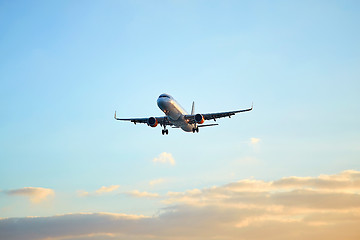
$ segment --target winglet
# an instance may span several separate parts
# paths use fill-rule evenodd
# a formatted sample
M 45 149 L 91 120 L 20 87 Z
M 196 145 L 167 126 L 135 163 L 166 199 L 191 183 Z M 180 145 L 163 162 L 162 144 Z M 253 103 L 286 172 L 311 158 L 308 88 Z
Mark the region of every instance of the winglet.
M 114 114 L 114 119 L 118 119 L 116 117 L 116 110 Z
M 251 109 L 253 109 L 253 101 L 252 104 Z

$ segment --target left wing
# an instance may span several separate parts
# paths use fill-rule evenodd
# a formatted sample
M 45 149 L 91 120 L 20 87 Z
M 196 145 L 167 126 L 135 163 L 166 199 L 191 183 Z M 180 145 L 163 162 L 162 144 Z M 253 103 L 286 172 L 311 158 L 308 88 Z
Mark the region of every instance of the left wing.
M 117 118 L 116 116 L 116 112 L 115 110 L 114 119 L 122 121 L 129 121 L 135 124 L 138 123 L 143 123 L 149 125 L 149 119 L 151 118 Z M 172 126 L 173 124 L 168 120 L 167 116 L 163 116 L 165 117 L 154 117 L 158 122 L 161 126 L 165 126 L 168 125 Z
M 250 111 L 253 109 L 253 105 L 252 104 L 251 108 L 239 110 L 226 112 L 211 113 L 201 114 L 204 120 L 212 120 L 216 121 L 216 119 L 226 117 L 230 117 L 236 114 L 237 113 L 245 112 Z M 183 116 L 190 122 L 188 123 L 195 123 L 195 116 L 197 115 L 187 115 Z

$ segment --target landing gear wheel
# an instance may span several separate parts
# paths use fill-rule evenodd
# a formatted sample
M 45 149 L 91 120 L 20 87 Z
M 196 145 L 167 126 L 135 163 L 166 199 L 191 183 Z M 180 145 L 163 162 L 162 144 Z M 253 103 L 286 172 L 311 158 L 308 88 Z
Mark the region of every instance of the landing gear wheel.
M 168 135 L 168 129 L 165 130 L 166 135 Z
M 162 131 L 162 135 L 164 135 L 165 131 L 163 129 Z
M 198 133 L 199 132 L 199 128 L 198 127 L 194 130 Z

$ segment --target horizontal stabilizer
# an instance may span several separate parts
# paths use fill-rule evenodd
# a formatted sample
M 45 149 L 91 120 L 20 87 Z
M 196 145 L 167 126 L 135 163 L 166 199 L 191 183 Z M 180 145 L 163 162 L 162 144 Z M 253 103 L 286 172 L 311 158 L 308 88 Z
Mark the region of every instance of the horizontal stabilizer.
M 203 127 L 216 126 L 220 124 L 205 124 L 203 125 L 198 125 L 198 127 Z

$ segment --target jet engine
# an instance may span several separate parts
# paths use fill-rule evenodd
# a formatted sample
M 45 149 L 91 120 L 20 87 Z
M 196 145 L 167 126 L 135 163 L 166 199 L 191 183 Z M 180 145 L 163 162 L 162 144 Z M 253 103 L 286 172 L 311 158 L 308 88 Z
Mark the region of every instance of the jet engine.
M 155 117 L 151 117 L 147 120 L 147 124 L 152 127 L 156 127 L 158 125 L 158 121 Z
M 195 118 L 196 123 L 200 124 L 204 123 L 205 120 L 204 119 L 203 115 L 199 114 L 197 114 L 196 113 Z

